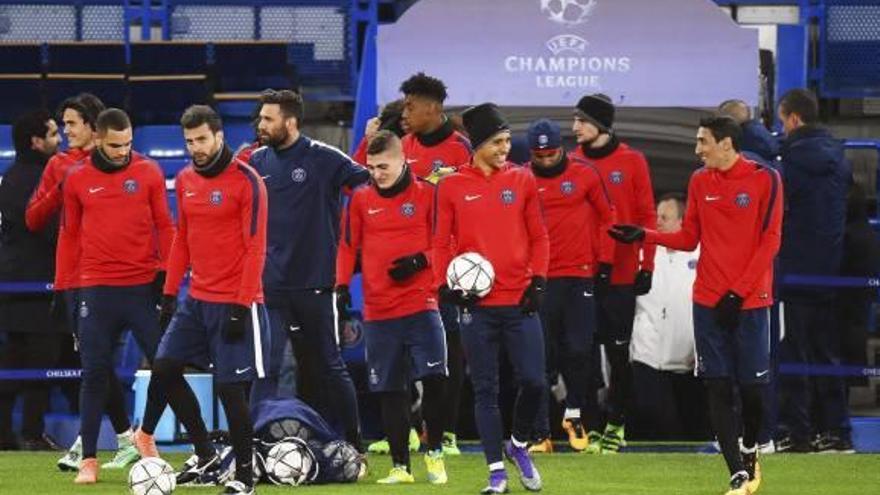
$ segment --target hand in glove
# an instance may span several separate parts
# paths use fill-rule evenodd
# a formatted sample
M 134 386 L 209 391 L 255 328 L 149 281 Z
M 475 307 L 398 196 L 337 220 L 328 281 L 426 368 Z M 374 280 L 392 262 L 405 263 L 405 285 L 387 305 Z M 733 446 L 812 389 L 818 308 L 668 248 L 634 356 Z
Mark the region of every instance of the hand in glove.
M 228 317 L 223 327 L 222 334 L 223 340 L 227 343 L 234 343 L 239 341 L 244 338 L 247 327 L 248 320 L 250 319 L 250 308 L 237 304 L 230 304 L 229 307 Z
M 606 290 L 610 285 L 613 265 L 608 263 L 600 263 L 594 278 L 594 293 L 600 294 Z
M 461 290 L 454 290 L 443 284 L 438 290 L 439 297 L 442 302 L 453 305 L 466 308 L 472 307 L 476 302 L 477 298 L 475 296 L 468 294 Z
M 738 329 L 743 302 L 743 298 L 732 291 L 728 291 L 719 301 L 715 307 L 715 316 L 716 322 L 723 330 L 734 331 Z
M 55 322 L 66 325 L 68 323 L 67 312 L 68 311 L 65 296 L 65 291 L 61 290 L 57 291 L 54 291 L 52 297 L 50 305 L 50 316 Z
M 624 243 L 629 244 L 643 240 L 645 236 L 645 230 L 641 226 L 625 224 L 615 224 L 608 230 L 608 234 L 617 241 Z
M 166 276 L 166 271 L 158 271 L 155 276 L 154 280 L 151 284 L 152 296 L 154 301 L 157 306 L 162 303 L 163 295 L 163 290 L 165 282 Z
M 520 300 L 519 305 L 524 314 L 533 314 L 539 310 L 543 301 L 546 290 L 546 281 L 545 277 L 533 276 L 530 285 L 526 288 Z
M 652 284 L 652 272 L 647 270 L 640 270 L 637 274 L 635 278 L 634 285 L 634 292 L 636 296 L 644 295 L 651 291 Z
M 350 292 L 349 286 L 345 285 L 340 285 L 335 288 L 335 301 L 338 317 L 344 320 L 349 317 L 349 308 L 351 305 L 352 300 Z
M 428 261 L 426 257 L 423 253 L 418 253 L 413 255 L 399 257 L 392 262 L 392 267 L 388 269 L 389 276 L 394 280 L 400 282 L 408 279 L 428 266 Z

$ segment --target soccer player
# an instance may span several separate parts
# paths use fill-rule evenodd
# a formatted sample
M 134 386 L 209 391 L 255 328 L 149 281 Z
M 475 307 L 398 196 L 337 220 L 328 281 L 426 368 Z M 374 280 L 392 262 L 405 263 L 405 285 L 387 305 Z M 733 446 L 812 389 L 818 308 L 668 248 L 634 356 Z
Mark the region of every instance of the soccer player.
M 342 226 L 342 240 L 337 257 L 336 294 L 340 312 L 344 312 L 351 298 L 349 287 L 358 250 L 362 260 L 365 332 L 370 390 L 381 394 L 383 426 L 389 441 L 393 466 L 388 476 L 377 481 L 383 484 L 412 483 L 408 444 L 410 399 L 408 388 L 410 380 L 421 380 L 424 389 L 422 409 L 428 431 L 428 451 L 424 456 L 430 484 L 443 484 L 447 481 L 442 448 L 444 411 L 442 406 L 446 377 L 446 346 L 430 264 L 434 193 L 432 185 L 414 177 L 406 163 L 399 138 L 390 131 L 382 130 L 374 135 L 367 148 L 367 166 L 373 182 L 353 191 Z
M 72 170 L 63 182 L 63 215 L 58 247 L 56 279 L 74 281 L 72 285 L 79 288 L 77 298 L 77 330 L 83 372 L 80 393 L 82 457 L 75 483 L 90 484 L 98 481 L 96 450 L 101 418 L 107 399 L 110 377 L 114 375 L 114 353 L 121 333 L 130 328 L 147 358 L 152 361 L 160 338 L 156 309 L 157 286 L 164 278 L 164 268 L 174 233 L 165 193 L 164 176 L 157 163 L 131 151 L 132 127 L 128 117 L 122 110 L 110 108 L 97 115 L 95 148 L 82 165 Z M 155 382 L 151 380 L 143 428 L 135 433 L 133 440 L 143 456 L 159 456 L 151 434 L 165 406 Z
M 597 319 L 598 325 L 595 342 L 604 346 L 610 369 L 607 424 L 601 434 L 596 430 L 590 430 L 588 453 L 616 453 L 625 442 L 625 428 L 626 408 L 632 394 L 632 379 L 629 351 L 635 308 L 635 297 L 650 292 L 655 249 L 654 245 L 637 243 L 631 246 L 619 245 L 615 248 L 613 264 L 600 263 L 594 278 L 597 300 Z M 582 97 L 574 110 L 573 130 L 578 144 L 572 156 L 588 161 L 596 167 L 609 194 L 618 222 L 638 224 L 645 228 L 655 228 L 656 222 L 653 192 L 647 162 L 641 153 L 620 142 L 613 130 L 615 107 L 607 96 L 599 93 Z M 597 426 L 598 410 L 592 388 L 587 403 L 588 421 Z
M 178 227 L 168 264 L 168 272 L 161 309 L 162 326 L 167 325 L 153 368 L 177 417 L 186 428 L 195 449 L 195 457 L 190 459 L 178 475 L 177 482 L 183 485 L 202 482 L 204 474 L 220 468 L 219 458 L 208 438 L 197 400 L 183 378 L 184 365 L 191 364 L 204 368 L 212 364 L 219 397 L 227 417 L 236 466 L 235 478 L 226 483 L 223 494 L 253 495 L 253 427 L 248 406 L 247 394 L 253 380 L 265 376 L 264 356 L 268 354 L 270 334 L 263 302 L 261 276 L 265 260 L 267 209 L 265 186 L 254 170 L 233 157 L 233 151 L 224 143 L 221 118 L 209 106 L 195 105 L 188 108 L 181 117 L 183 133 L 192 162 L 177 174 Z M 181 306 L 177 308 L 177 292 L 188 268 L 192 273 L 190 291 Z
M 610 232 L 617 240 L 628 243 L 639 242 L 654 243 L 678 250 L 691 251 L 701 245 L 693 294 L 694 328 L 698 375 L 704 379 L 708 397 L 710 419 L 731 475 L 728 495 L 747 495 L 755 493 L 761 480 L 756 450 L 756 439 L 761 423 L 763 386 L 769 377 L 769 307 L 772 303 L 773 258 L 779 250 L 782 224 L 782 188 L 778 173 L 741 157 L 739 142 L 741 128 L 728 116 L 701 119 L 697 135 L 696 153 L 705 165 L 692 175 L 688 189 L 686 211 L 682 230 L 672 233 L 661 233 L 635 225 L 615 225 Z M 743 405 L 739 409 L 735 402 L 737 385 Z M 737 440 L 742 425 L 742 452 Z M 741 409 L 742 419 L 736 416 Z
M 461 331 L 475 397 L 475 418 L 490 473 L 488 484 L 481 493 L 503 493 L 507 491 L 507 476 L 501 450 L 518 468 L 523 486 L 532 491 L 541 490 L 541 478 L 529 455 L 526 442 L 530 437 L 544 389 L 544 342 L 540 321 L 536 315 L 545 292 L 549 252 L 547 231 L 542 216 L 536 181 L 528 169 L 512 165 L 505 160 L 511 146 L 509 126 L 495 104 L 487 103 L 467 109 L 462 116 L 475 150 L 472 162 L 441 181 L 438 187 L 433 267 L 441 298 L 462 307 Z M 492 263 L 496 277 L 491 292 L 479 301 L 446 285 L 446 268 L 455 255 L 466 252 L 478 252 Z M 515 406 L 512 437 L 502 448 L 502 425 L 498 405 L 499 356 L 502 348 L 506 351 L 518 380 L 519 390 Z
M 411 169 L 416 175 L 435 183 L 443 176 L 469 163 L 472 151 L 469 140 L 454 128 L 452 120 L 445 114 L 443 104 L 448 95 L 443 81 L 420 72 L 412 76 L 401 84 L 400 90 L 404 95 L 403 120 L 410 132 L 403 139 L 404 154 Z M 459 455 L 456 438 L 460 397 L 465 377 L 465 364 L 459 328 L 459 316 L 456 306 L 441 302 L 440 311 L 446 333 L 448 353 L 449 375 L 443 408 L 445 412 L 445 420 L 443 444 L 445 454 Z
M 268 90 L 261 95 L 259 134 L 264 147 L 253 152 L 250 163 L 264 179 L 269 196 L 267 257 L 264 277 L 267 305 L 273 324 L 272 376 L 276 375 L 288 333 L 294 348 L 300 374 L 297 388 L 302 397 L 333 423 L 341 424 L 345 439 L 361 450 L 357 400 L 354 386 L 340 352 L 338 342 L 338 317 L 334 291 L 336 254 L 339 234 L 340 198 L 343 188 L 356 186 L 369 179 L 369 173 L 337 149 L 301 134 L 299 127 L 303 118 L 303 103 L 300 94 L 287 90 L 278 91 Z M 258 390 L 257 397 L 272 395 L 274 391 Z M 286 331 L 293 326 L 300 328 L 296 333 Z
M 610 264 L 613 260 L 615 243 L 606 231 L 614 223 L 612 207 L 598 172 L 592 165 L 564 154 L 559 126 L 550 120 L 541 119 L 532 123 L 528 130 L 528 142 L 531 154 L 531 170 L 536 180 L 549 235 L 550 252 L 548 273 L 547 296 L 540 312 L 547 354 L 547 370 L 558 369 L 565 382 L 567 392 L 562 426 L 574 451 L 582 451 L 588 447 L 588 438 L 581 419 L 581 409 L 589 391 L 589 380 L 592 357 L 592 343 L 596 322 L 593 278 L 600 263 Z M 536 427 L 537 443 L 531 447 L 530 452 L 551 452 L 547 389 L 541 402 Z M 547 372 L 548 388 L 553 377 Z

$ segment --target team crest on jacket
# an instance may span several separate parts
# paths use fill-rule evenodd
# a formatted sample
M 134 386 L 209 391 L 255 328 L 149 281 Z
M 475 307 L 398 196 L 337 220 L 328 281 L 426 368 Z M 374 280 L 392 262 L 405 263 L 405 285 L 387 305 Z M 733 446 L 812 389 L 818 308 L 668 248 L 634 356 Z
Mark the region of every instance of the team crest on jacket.
M 501 199 L 503 203 L 508 205 L 513 203 L 515 199 L 515 193 L 510 189 L 504 189 L 501 193 Z
M 126 179 L 123 184 L 123 189 L 126 193 L 130 194 L 134 194 L 138 189 L 138 185 L 136 180 L 132 179 Z
M 436 172 L 437 171 L 442 168 L 446 167 L 446 165 L 442 160 L 438 159 L 437 159 L 433 161 L 432 166 L 432 171 Z
M 575 187 L 573 182 L 571 181 L 563 181 L 560 186 L 561 192 L 565 195 L 571 195 L 574 191 Z
M 300 183 L 305 182 L 307 175 L 306 171 L 302 168 L 296 168 L 291 173 L 292 181 Z
M 610 183 L 615 184 L 622 184 L 624 179 L 624 177 L 623 172 L 615 170 L 617 171 L 612 171 L 609 175 L 609 179 Z
M 741 208 L 745 208 L 749 206 L 750 202 L 750 198 L 748 194 L 744 192 L 736 194 L 735 201 L 736 205 Z
M 220 205 L 222 202 L 222 192 L 219 190 L 215 190 L 211 192 L 210 197 L 210 202 L 214 205 Z
M 401 205 L 400 211 L 403 216 L 408 217 L 412 217 L 415 213 L 415 204 L 408 202 Z

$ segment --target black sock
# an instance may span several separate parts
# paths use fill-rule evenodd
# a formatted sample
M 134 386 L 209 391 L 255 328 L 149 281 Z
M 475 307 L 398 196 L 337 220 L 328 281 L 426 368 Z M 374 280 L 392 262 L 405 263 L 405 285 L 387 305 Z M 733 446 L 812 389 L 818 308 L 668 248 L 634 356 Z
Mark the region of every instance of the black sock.
M 387 435 L 393 464 L 406 466 L 408 471 L 410 470 L 410 460 L 408 444 L 409 428 L 409 394 L 404 392 L 387 392 L 382 394 L 381 404 L 383 427 Z
M 446 382 L 445 393 L 445 399 L 440 407 L 444 415 L 444 426 L 443 431 L 448 432 L 455 433 L 459 414 L 461 392 L 464 385 L 465 373 L 465 366 L 464 353 L 461 341 L 460 331 L 450 331 L 446 332 L 447 344 L 447 359 L 449 375 Z
M 423 389 L 422 410 L 425 421 L 427 433 L 428 450 L 437 450 L 442 448 L 442 441 L 445 423 L 444 421 L 445 417 L 443 405 L 446 389 L 447 381 L 446 377 L 439 375 L 422 378 Z
M 630 365 L 629 342 L 624 345 L 617 345 L 613 343 L 605 346 L 606 354 L 610 367 L 610 384 L 608 394 L 608 422 L 616 426 L 625 426 L 627 403 L 632 398 L 632 370 Z
M 744 470 L 744 466 L 738 443 L 738 426 L 734 405 L 734 390 L 732 380 L 725 378 L 707 379 L 704 382 L 707 389 L 707 396 L 711 423 L 723 455 L 731 475 Z
M 126 402 L 122 385 L 114 371 L 110 373 L 108 380 L 106 402 L 106 412 L 116 433 L 120 434 L 129 430 L 131 426 L 125 406 Z
M 181 361 L 170 359 L 158 359 L 152 364 L 153 378 L 160 380 L 160 386 L 166 397 L 168 402 L 178 419 L 185 427 L 198 457 L 203 461 L 213 456 L 216 451 L 208 439 L 207 431 L 201 416 L 199 404 L 192 390 L 186 382 L 183 376 L 184 365 Z
M 743 446 L 747 449 L 753 449 L 757 442 L 757 436 L 761 428 L 763 417 L 764 404 L 763 403 L 765 385 L 761 384 L 749 384 L 740 386 L 740 392 L 742 403 L 743 435 Z
M 236 461 L 236 472 L 235 479 L 244 483 L 249 486 L 253 485 L 253 428 L 248 406 L 247 393 L 250 383 L 246 382 L 234 383 L 218 384 L 219 396 L 225 411 L 229 425 L 229 432 Z

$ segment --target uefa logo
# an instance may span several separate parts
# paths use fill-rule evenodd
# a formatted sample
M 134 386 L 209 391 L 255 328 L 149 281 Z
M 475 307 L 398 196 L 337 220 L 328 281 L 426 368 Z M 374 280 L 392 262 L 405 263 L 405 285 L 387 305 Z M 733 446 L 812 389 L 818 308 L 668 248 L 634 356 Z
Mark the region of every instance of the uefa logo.
M 612 171 L 609 175 L 609 179 L 610 183 L 617 185 L 622 184 L 624 180 L 624 174 L 620 171 Z
M 291 176 L 293 181 L 299 183 L 303 183 L 306 179 L 307 175 L 306 171 L 302 168 L 297 168 L 292 171 Z
M 210 203 L 216 206 L 221 204 L 222 202 L 222 194 L 220 190 L 215 190 L 211 192 L 210 197 Z
M 134 194 L 138 189 L 138 185 L 136 180 L 132 179 L 129 179 L 124 181 L 123 185 L 123 189 L 126 193 L 130 194 Z
M 567 26 L 573 26 L 581 24 L 587 21 L 598 3 L 597 0 L 540 0 L 540 10 L 553 22 Z
M 565 195 L 571 195 L 574 191 L 575 187 L 573 182 L 571 181 L 563 181 L 560 186 L 561 192 Z
M 515 200 L 515 196 L 514 192 L 510 189 L 506 189 L 501 192 L 501 201 L 506 205 L 512 204 Z
M 401 206 L 400 211 L 403 216 L 408 217 L 412 217 L 415 213 L 415 205 L 412 203 L 407 202 L 402 205 Z
M 736 195 L 735 200 L 735 204 L 740 208 L 747 208 L 750 204 L 750 197 L 746 192 L 741 192 Z

